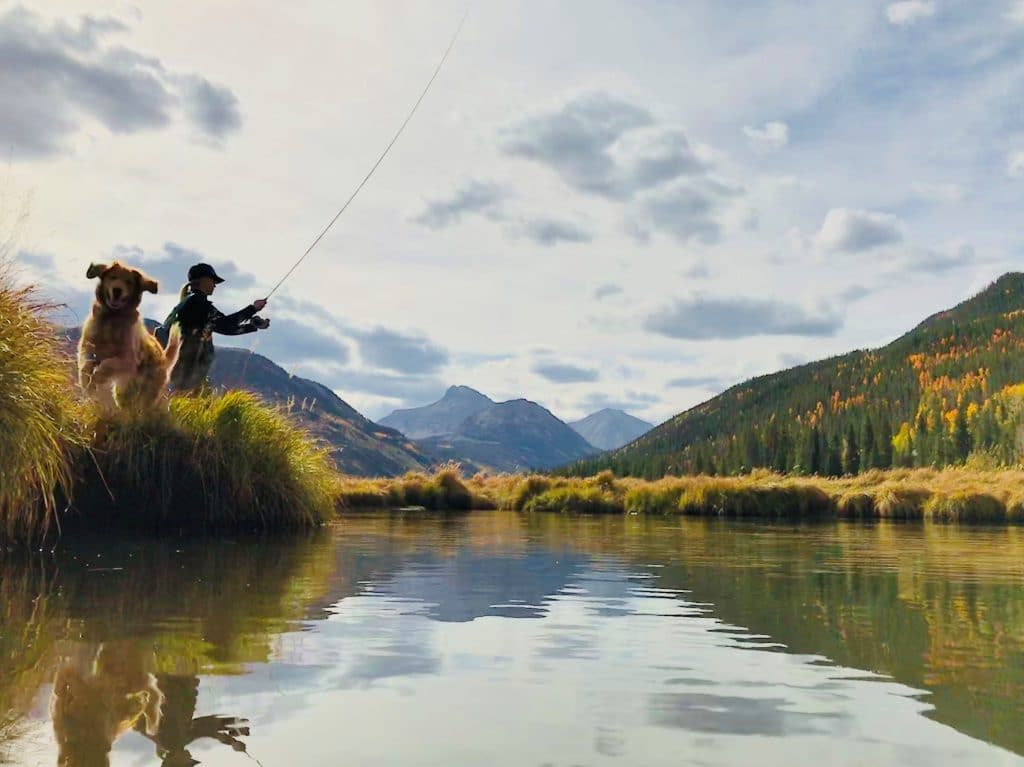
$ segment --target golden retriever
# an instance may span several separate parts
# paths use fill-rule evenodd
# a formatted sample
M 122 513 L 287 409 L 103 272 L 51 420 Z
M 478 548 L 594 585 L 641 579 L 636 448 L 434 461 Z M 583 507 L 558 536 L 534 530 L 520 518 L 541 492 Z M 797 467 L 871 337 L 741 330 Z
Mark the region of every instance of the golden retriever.
M 159 729 L 163 696 L 150 669 L 153 664 L 152 651 L 147 652 L 137 643 L 124 640 L 100 645 L 98 649 L 81 646 L 60 666 L 55 676 L 49 707 L 59 752 L 58 763 L 61 767 L 106 767 L 113 744 L 122 735 L 134 728 L 143 727 L 146 734 L 153 737 Z
M 158 283 L 138 270 L 115 261 L 110 264 L 90 264 L 86 274 L 89 279 L 99 278 L 90 315 L 84 323 L 78 350 L 79 383 L 86 394 L 95 400 L 106 413 L 112 412 L 117 404 L 124 407 L 129 400 L 145 410 L 166 401 L 168 380 L 178 357 L 181 341 L 177 326 L 173 329 L 165 351 L 145 326 L 138 310 L 143 292 L 158 293 Z

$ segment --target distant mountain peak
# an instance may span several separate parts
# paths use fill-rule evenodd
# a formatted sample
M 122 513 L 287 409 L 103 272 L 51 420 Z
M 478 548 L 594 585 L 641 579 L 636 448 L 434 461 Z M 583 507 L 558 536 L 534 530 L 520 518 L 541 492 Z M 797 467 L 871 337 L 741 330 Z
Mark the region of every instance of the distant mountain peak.
M 380 420 L 381 424 L 396 429 L 411 438 L 416 439 L 453 433 L 460 424 L 473 415 L 494 405 L 494 401 L 480 392 L 470 387 L 461 385 L 454 385 L 449 387 L 440 400 L 424 406 L 397 410 Z
M 580 420 L 567 424 L 591 444 L 603 450 L 614 450 L 627 444 L 653 428 L 652 424 L 637 418 L 619 409 L 606 407 Z
M 441 401 L 452 398 L 471 398 L 493 402 L 485 395 L 477 390 L 465 385 L 452 385 L 446 391 Z

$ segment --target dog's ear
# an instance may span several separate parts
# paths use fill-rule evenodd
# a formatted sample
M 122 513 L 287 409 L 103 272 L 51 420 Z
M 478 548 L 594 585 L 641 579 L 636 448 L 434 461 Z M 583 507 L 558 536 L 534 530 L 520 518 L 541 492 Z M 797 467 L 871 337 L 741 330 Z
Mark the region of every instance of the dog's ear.
M 88 279 L 91 279 L 100 276 L 109 269 L 107 264 L 90 263 L 86 275 Z
M 158 282 L 155 280 L 140 272 L 136 271 L 136 273 L 139 283 L 141 291 L 149 292 L 154 294 L 158 293 Z

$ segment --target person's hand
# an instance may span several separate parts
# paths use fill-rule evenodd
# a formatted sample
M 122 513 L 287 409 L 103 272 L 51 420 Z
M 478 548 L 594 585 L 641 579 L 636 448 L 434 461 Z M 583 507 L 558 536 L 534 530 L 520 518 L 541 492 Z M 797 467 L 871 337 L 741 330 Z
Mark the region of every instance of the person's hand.
M 256 311 L 262 310 L 267 304 L 267 299 L 255 299 L 252 304 Z
M 262 330 L 268 328 L 270 324 L 270 319 L 268 318 L 254 317 L 252 320 L 252 324 L 258 329 Z

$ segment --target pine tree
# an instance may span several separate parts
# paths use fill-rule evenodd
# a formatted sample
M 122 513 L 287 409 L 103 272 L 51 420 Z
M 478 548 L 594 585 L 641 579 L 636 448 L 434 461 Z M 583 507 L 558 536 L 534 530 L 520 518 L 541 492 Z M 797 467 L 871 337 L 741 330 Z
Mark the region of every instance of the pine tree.
M 971 436 L 969 432 L 965 406 L 962 406 L 957 409 L 957 413 L 954 425 L 953 438 L 953 444 L 955 453 L 955 457 L 958 462 L 962 462 L 966 460 L 971 451 Z
M 861 452 L 860 459 L 860 469 L 864 471 L 878 467 L 877 466 L 875 451 L 875 439 L 873 426 L 870 417 L 865 417 L 862 428 L 860 443 Z
M 808 451 L 809 457 L 807 466 L 808 472 L 812 475 L 819 475 L 823 473 L 823 466 L 821 444 L 821 436 L 818 426 L 813 426 L 809 433 L 809 442 Z
M 827 448 L 825 473 L 829 476 L 837 477 L 842 475 L 843 471 L 842 464 L 841 451 L 838 436 L 827 441 Z
M 860 469 L 860 453 L 856 435 L 852 423 L 848 427 L 845 441 L 843 459 L 843 468 L 844 474 L 855 475 L 859 473 Z

